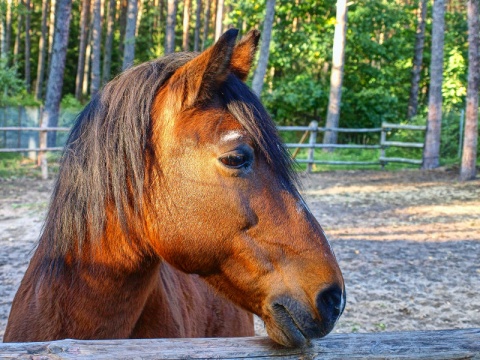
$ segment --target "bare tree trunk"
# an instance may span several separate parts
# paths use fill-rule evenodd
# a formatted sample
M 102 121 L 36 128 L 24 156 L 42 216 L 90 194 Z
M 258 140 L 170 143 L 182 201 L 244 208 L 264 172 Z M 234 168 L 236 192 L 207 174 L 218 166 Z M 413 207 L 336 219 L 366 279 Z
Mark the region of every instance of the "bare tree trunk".
M 138 35 L 138 31 L 140 27 L 142 19 L 143 13 L 144 0 L 138 0 L 137 5 L 138 6 L 137 11 L 136 23 L 135 32 L 135 37 L 139 36 Z
M 82 97 L 85 98 L 88 96 L 89 90 L 89 84 L 91 67 L 91 63 L 92 37 L 93 33 L 92 29 L 93 25 L 93 11 L 92 13 L 93 8 L 91 6 L 90 13 L 90 18 L 88 26 L 87 37 L 87 42 L 85 56 L 85 65 L 83 71 L 82 93 Z
M 80 100 L 82 96 L 82 89 L 84 77 L 84 73 L 86 57 L 86 50 L 88 37 L 88 33 L 90 12 L 90 0 L 83 0 L 82 3 L 80 25 L 80 36 L 79 53 L 76 78 L 75 96 L 77 100 Z
M 480 68 L 479 49 L 480 51 L 479 34 L 480 30 L 479 21 L 479 0 L 467 0 L 467 12 L 469 35 L 468 33 L 469 53 L 468 82 L 467 94 L 466 117 L 464 141 L 462 160 L 460 172 L 460 179 L 463 181 L 476 179 L 476 166 L 478 135 L 478 98 L 480 78 L 479 72 Z
M 432 40 L 431 55 L 430 76 L 429 100 L 427 129 L 425 142 L 425 146 L 423 154 L 423 169 L 431 169 L 439 167 L 441 126 L 442 112 L 442 94 L 443 68 L 445 13 L 445 0 L 434 0 L 433 9 Z
M 122 70 L 124 70 L 132 66 L 133 64 L 135 52 L 135 32 L 138 8 L 137 7 L 137 0 L 129 0 L 128 3 L 127 24 L 126 25 L 124 45 L 123 61 Z
M 346 40 L 347 18 L 347 5 L 346 0 L 337 0 L 336 22 L 334 36 L 333 51 L 331 72 L 329 101 L 326 122 L 326 128 L 337 128 L 339 125 L 341 104 L 344 63 Z M 326 131 L 324 135 L 323 144 L 337 144 L 338 133 L 335 131 Z M 327 149 L 327 151 L 331 151 L 333 149 Z
M 222 34 L 223 15 L 224 9 L 224 0 L 217 0 L 216 18 L 215 21 L 215 41 L 217 41 Z
M 418 108 L 418 96 L 420 80 L 420 76 L 422 68 L 425 33 L 426 22 L 427 6 L 427 0 L 419 0 L 419 6 L 417 24 L 414 55 L 413 62 L 411 84 L 409 100 L 407 114 L 407 118 L 410 119 L 417 114 Z
M 49 0 L 42 0 L 42 11 L 41 32 L 39 42 L 39 50 L 38 57 L 37 72 L 35 92 L 35 97 L 38 101 L 42 99 L 43 85 L 45 74 L 45 63 L 47 56 L 47 48 L 46 43 L 48 32 L 48 28 L 47 24 L 49 4 Z
M 264 79 L 266 72 L 268 63 L 270 43 L 275 12 L 275 0 L 267 0 L 266 7 L 266 13 L 263 26 L 262 39 L 262 43 L 260 49 L 260 53 L 257 67 L 255 71 L 252 83 L 252 89 L 255 94 L 260 97 L 261 92 L 263 87 Z
M 201 50 L 203 51 L 205 49 L 207 40 L 208 38 L 208 33 L 210 16 L 211 0 L 206 0 L 206 3 L 204 20 L 203 37 Z
M 15 39 L 13 55 L 13 64 L 17 64 L 19 59 L 18 59 L 20 51 L 21 41 L 21 34 L 23 31 L 23 11 L 20 10 L 18 13 L 17 20 L 17 31 Z M 19 9 L 20 8 L 24 6 L 24 4 L 23 0 L 19 0 L 18 5 Z
M 55 28 L 50 68 L 47 85 L 47 89 L 45 107 L 42 116 L 42 123 L 47 125 L 53 127 L 58 125 L 59 112 L 62 93 L 66 57 L 68 42 L 69 29 L 71 17 L 72 0 L 57 0 Z M 48 137 L 48 146 L 55 146 L 55 132 L 49 132 Z
M 119 24 L 120 31 L 119 52 L 123 57 L 124 49 L 124 45 L 126 26 L 127 22 L 128 6 L 128 0 L 120 0 Z
M 27 92 L 31 92 L 31 46 L 31 0 L 26 0 L 25 5 L 26 9 L 25 20 L 25 83 Z
M 184 3 L 183 24 L 183 32 L 182 43 L 182 47 L 184 51 L 189 51 L 189 39 L 190 19 L 190 10 L 191 0 L 185 0 Z
M 51 62 L 51 57 L 53 45 L 54 32 L 55 26 L 55 21 L 56 1 L 58 0 L 50 0 L 50 4 L 49 21 L 48 28 L 49 26 L 48 41 L 48 58 L 47 62 L 48 66 L 47 68 L 49 69 Z
M 164 14 L 165 12 L 165 0 L 158 0 L 158 19 L 157 24 L 154 28 L 155 36 L 154 42 L 155 46 L 155 53 L 158 57 L 162 55 L 162 47 L 164 50 L 164 41 L 162 41 L 162 33 L 164 33 L 166 29 L 165 23 L 166 23 Z
M 9 62 L 10 58 L 10 47 L 11 43 L 12 25 L 12 0 L 7 0 L 6 3 L 5 25 L 5 42 L 2 54 L 5 53 L 7 63 Z
M 94 0 L 93 5 L 93 16 L 92 39 L 91 69 L 90 93 L 92 97 L 99 91 L 101 82 L 101 33 L 102 29 L 101 8 L 101 0 Z
M 165 38 L 165 54 L 173 53 L 175 50 L 175 28 L 176 20 L 177 4 L 177 0 L 168 0 L 167 11 L 166 33 Z
M 4 14 L 4 5 L 0 3 L 0 57 L 1 59 L 6 61 L 8 59 L 8 55 L 6 49 L 7 48 L 6 41 L 6 10 Z
M 113 43 L 114 28 L 114 24 L 116 4 L 115 5 L 116 0 L 108 0 L 109 2 L 107 13 L 107 30 L 105 39 L 104 52 L 103 64 L 102 83 L 104 85 L 110 80 L 111 76 L 111 63 Z
M 196 0 L 195 28 L 194 37 L 194 51 L 197 52 L 200 50 L 200 38 L 201 20 L 202 0 Z

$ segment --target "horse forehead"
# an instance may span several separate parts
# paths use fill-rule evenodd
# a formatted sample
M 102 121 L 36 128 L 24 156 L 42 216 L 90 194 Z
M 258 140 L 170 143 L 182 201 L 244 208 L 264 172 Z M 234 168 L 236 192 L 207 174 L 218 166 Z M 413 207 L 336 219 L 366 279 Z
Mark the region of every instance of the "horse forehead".
M 243 127 L 237 119 L 233 115 L 226 111 L 221 109 L 212 109 L 203 111 L 192 110 L 185 112 L 175 123 L 174 132 L 175 136 L 180 139 L 193 139 L 199 143 L 218 143 L 218 142 L 234 140 L 245 135 L 246 133 Z

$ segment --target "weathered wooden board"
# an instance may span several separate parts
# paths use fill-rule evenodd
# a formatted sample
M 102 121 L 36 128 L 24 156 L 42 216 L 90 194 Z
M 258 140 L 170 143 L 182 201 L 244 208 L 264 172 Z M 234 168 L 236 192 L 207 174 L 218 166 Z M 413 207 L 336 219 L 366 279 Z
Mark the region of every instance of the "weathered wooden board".
M 266 359 L 270 358 L 297 359 L 420 359 L 442 360 L 447 359 L 469 359 L 480 360 L 480 329 L 463 329 L 457 330 L 351 334 L 337 334 L 313 341 L 310 347 L 302 349 L 287 349 L 275 344 L 266 337 L 201 339 L 160 339 L 91 341 L 69 340 L 35 343 L 22 343 L 0 344 L 0 359 L 16 358 L 25 359 L 207 359 L 215 358 L 228 359 Z

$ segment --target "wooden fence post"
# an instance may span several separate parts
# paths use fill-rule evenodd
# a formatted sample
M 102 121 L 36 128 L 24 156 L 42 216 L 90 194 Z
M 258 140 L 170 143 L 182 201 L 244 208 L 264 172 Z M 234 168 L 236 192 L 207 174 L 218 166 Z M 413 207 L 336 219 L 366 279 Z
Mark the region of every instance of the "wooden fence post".
M 38 160 L 40 164 L 41 170 L 41 176 L 43 180 L 48 179 L 48 166 L 46 154 L 46 150 L 39 152 Z M 39 145 L 40 149 L 47 149 L 47 130 L 41 130 L 39 133 Z M 40 120 L 40 128 L 44 129 L 48 128 L 48 120 L 43 117 L 43 106 L 40 112 L 41 113 Z
M 461 159 L 462 157 L 463 144 L 464 132 L 464 109 L 462 109 L 460 115 L 459 134 L 459 139 L 458 154 L 458 158 Z
M 384 143 L 386 142 L 386 135 L 387 129 L 384 122 L 382 122 L 381 130 L 380 145 L 380 159 L 379 159 L 382 170 L 385 168 L 386 162 L 383 160 L 386 156 L 386 147 Z
M 312 172 L 314 161 L 315 148 L 316 140 L 318 129 L 318 122 L 316 121 L 312 121 L 309 125 L 310 128 L 314 128 L 310 131 L 309 146 L 308 156 L 307 171 L 308 173 Z

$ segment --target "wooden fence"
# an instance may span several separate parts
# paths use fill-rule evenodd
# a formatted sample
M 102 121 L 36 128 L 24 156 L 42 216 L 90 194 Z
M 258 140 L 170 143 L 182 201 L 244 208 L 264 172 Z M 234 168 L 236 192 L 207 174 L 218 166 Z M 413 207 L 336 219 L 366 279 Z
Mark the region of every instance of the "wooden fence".
M 307 126 L 278 126 L 279 132 L 286 131 L 302 131 L 304 133 L 299 143 L 286 143 L 287 148 L 294 148 L 292 155 L 295 158 L 299 149 L 308 149 L 308 154 L 306 159 L 295 159 L 298 163 L 307 163 L 307 171 L 311 172 L 314 164 L 335 165 L 379 165 L 383 167 L 390 162 L 406 163 L 419 165 L 423 164 L 421 159 L 390 157 L 386 157 L 386 149 L 390 147 L 419 148 L 423 148 L 425 143 L 412 143 L 393 141 L 387 141 L 388 134 L 391 130 L 398 129 L 416 131 L 425 131 L 427 126 L 422 126 L 406 125 L 383 123 L 380 128 L 366 128 L 362 129 L 342 128 L 336 128 L 318 127 L 317 121 L 313 121 Z M 374 161 L 347 161 L 315 160 L 315 149 L 329 149 L 369 149 L 376 150 L 380 149 L 380 155 L 378 160 Z M 317 136 L 319 132 L 325 132 L 330 131 L 340 133 L 380 133 L 380 142 L 377 144 L 328 144 L 317 143 Z M 309 139 L 308 144 L 304 142 L 309 134 Z
M 379 165 L 383 167 L 387 164 L 393 162 L 397 162 L 421 165 L 423 161 L 420 159 L 389 157 L 386 156 L 386 149 L 390 147 L 419 148 L 424 148 L 424 143 L 413 143 L 393 141 L 388 141 L 387 138 L 390 131 L 398 129 L 416 131 L 425 131 L 426 127 L 424 126 L 404 125 L 383 123 L 380 128 L 366 128 L 362 129 L 340 128 L 333 128 L 319 127 L 317 121 L 312 121 L 309 126 L 279 126 L 278 131 L 283 132 L 300 131 L 304 133 L 299 143 L 286 143 L 287 148 L 291 148 L 295 149 L 292 154 L 298 163 L 306 163 L 308 172 L 312 172 L 314 164 L 337 165 Z M 39 148 L 0 148 L 0 153 L 5 152 L 39 152 L 39 161 L 42 171 L 42 178 L 46 179 L 48 176 L 48 170 L 46 156 L 46 151 L 61 151 L 64 147 L 47 147 L 47 133 L 53 131 L 69 131 L 69 127 L 0 127 L 0 131 L 35 131 L 39 132 Z M 315 158 L 315 149 L 327 149 L 363 149 L 380 150 L 380 155 L 378 160 L 370 161 L 347 161 L 319 160 Z M 317 136 L 319 132 L 324 132 L 331 131 L 341 133 L 380 133 L 380 142 L 376 144 L 329 144 L 317 143 Z M 301 149 L 308 149 L 307 159 L 300 159 L 296 158 Z M 308 143 L 304 143 L 307 137 L 309 138 Z
M 459 359 L 480 360 L 480 329 L 458 329 L 452 330 L 381 333 L 332 334 L 322 339 L 313 340 L 310 347 L 299 349 L 288 349 L 275 344 L 266 337 L 191 339 L 172 339 L 110 340 L 93 341 L 77 340 L 65 340 L 48 342 L 0 344 L 0 359 L 167 359 L 279 359 L 367 359 L 371 360 L 386 359 L 444 360 Z

